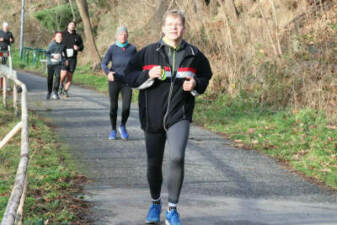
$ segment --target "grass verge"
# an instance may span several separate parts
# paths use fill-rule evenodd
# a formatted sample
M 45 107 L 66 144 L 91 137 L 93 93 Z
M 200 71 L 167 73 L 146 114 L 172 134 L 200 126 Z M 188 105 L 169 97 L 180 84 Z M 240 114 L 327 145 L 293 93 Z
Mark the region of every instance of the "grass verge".
M 325 114 L 311 109 L 304 109 L 297 111 L 293 111 L 283 110 L 273 111 L 264 107 L 259 107 L 242 96 L 233 99 L 228 96 L 224 95 L 215 99 L 209 96 L 198 98 L 195 111 L 195 118 L 196 122 L 213 131 L 225 134 L 233 141 L 236 147 L 259 150 L 265 154 L 271 156 L 295 169 L 305 176 L 319 183 L 324 184 L 333 189 L 337 189 L 337 130 L 336 123 L 331 122 L 326 118 Z
M 29 129 L 30 151 L 30 159 L 28 172 L 29 176 L 28 180 L 29 184 L 25 203 L 24 222 L 25 225 L 54 224 L 89 224 L 85 215 L 88 209 L 88 204 L 79 197 L 74 197 L 81 193 L 81 186 L 86 180 L 83 176 L 79 175 L 74 168 L 76 168 L 67 161 L 69 157 L 68 153 L 57 144 L 56 140 L 51 128 L 42 120 L 35 115 L 30 113 Z M 16 135 L 0 152 L 0 222 L 4 213 L 13 183 L 19 159 L 20 151 L 20 135 Z M 18 118 L 15 117 L 12 110 L 6 110 L 0 105 L 0 137 L 5 136 L 10 129 L 18 122 Z

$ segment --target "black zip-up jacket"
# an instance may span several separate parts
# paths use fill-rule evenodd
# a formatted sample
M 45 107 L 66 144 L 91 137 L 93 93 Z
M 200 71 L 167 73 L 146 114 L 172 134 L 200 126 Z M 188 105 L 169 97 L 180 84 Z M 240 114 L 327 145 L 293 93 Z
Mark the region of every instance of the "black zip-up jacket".
M 0 41 L 0 50 L 4 51 L 8 51 L 8 46 L 13 43 L 14 43 L 15 40 L 11 32 L 9 31 L 5 32 L 2 30 L 0 30 L 0 38 L 4 38 L 4 40 L 2 41 Z M 10 38 L 12 38 L 12 41 L 10 41 Z
M 192 117 L 195 101 L 195 95 L 204 93 L 207 87 L 212 74 L 209 62 L 202 52 L 195 47 L 183 41 L 179 49 L 185 51 L 179 65 L 174 66 L 178 69 L 171 73 L 172 67 L 169 62 L 169 58 L 165 50 L 165 44 L 161 41 L 144 48 L 133 57 L 128 64 L 125 70 L 125 81 L 130 87 L 140 89 L 139 96 L 139 114 L 142 129 L 148 132 L 155 133 L 161 133 L 177 122 L 183 120 L 187 120 L 192 121 Z M 148 73 L 150 69 L 159 64 L 166 73 L 166 79 L 157 79 L 151 80 Z M 192 92 L 187 92 L 183 90 L 183 84 L 187 76 L 192 76 L 196 81 L 196 86 Z
M 76 58 L 77 56 L 78 51 L 84 50 L 83 41 L 80 35 L 75 32 L 77 31 L 73 31 L 73 33 L 69 33 L 68 30 L 65 30 L 62 34 L 63 38 L 62 43 L 65 47 L 66 51 L 66 59 L 71 58 Z M 73 53 L 73 55 L 71 56 L 67 53 L 69 53 L 69 50 L 67 49 L 72 49 Z M 73 47 L 75 45 L 77 45 L 79 48 L 77 52 Z

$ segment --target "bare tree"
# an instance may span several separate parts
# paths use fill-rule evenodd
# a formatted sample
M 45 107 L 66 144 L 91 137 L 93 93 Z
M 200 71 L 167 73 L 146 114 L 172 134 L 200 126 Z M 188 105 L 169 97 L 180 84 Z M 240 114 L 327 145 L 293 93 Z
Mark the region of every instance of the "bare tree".
M 92 30 L 92 28 L 89 16 L 87 0 L 76 0 L 77 6 L 84 25 L 84 31 L 86 39 L 86 45 L 88 46 L 88 50 L 91 57 L 91 61 L 94 68 L 94 69 L 98 69 L 101 61 L 101 58 L 98 52 L 93 35 Z
M 76 18 L 74 9 L 73 5 L 72 0 L 69 0 L 69 4 L 72 12 L 73 20 L 74 21 L 76 21 Z
M 155 3 L 156 7 L 154 12 L 149 22 L 144 29 L 149 30 L 150 30 L 152 35 L 155 34 L 160 33 L 161 27 L 161 21 L 164 14 L 168 9 L 169 7 L 170 1 L 166 0 L 156 0 Z

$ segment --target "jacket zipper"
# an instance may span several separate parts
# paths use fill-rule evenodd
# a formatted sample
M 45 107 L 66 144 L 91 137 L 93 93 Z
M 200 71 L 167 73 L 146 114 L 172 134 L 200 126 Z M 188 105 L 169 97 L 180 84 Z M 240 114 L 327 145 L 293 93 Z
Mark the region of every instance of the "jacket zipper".
M 168 129 L 166 126 L 167 125 L 166 122 L 169 112 L 169 108 L 170 108 L 172 94 L 175 81 L 176 76 L 176 72 L 172 70 L 172 65 L 171 67 L 171 74 L 172 74 L 170 87 L 168 99 L 168 103 L 166 112 L 164 116 L 163 123 L 163 124 L 164 129 L 167 133 Z M 175 66 L 175 54 L 176 50 L 174 50 L 174 55 L 172 64 L 173 64 L 173 69 Z M 186 57 L 184 57 L 180 63 L 181 64 L 177 67 L 179 68 L 183 63 L 186 59 Z M 186 118 L 185 111 L 185 105 L 183 105 L 184 118 Z M 164 58 L 167 60 L 167 57 Z M 173 71 L 173 75 L 172 73 Z
M 167 132 L 168 130 L 166 122 L 167 122 L 167 118 L 169 114 L 171 101 L 172 94 L 175 81 L 176 74 L 175 69 L 175 60 L 176 50 L 174 49 L 173 51 L 172 66 L 170 66 L 171 68 L 171 74 L 172 74 L 171 78 L 169 94 L 168 99 L 167 109 L 163 119 L 163 126 L 165 131 Z M 173 75 L 172 73 L 173 71 Z

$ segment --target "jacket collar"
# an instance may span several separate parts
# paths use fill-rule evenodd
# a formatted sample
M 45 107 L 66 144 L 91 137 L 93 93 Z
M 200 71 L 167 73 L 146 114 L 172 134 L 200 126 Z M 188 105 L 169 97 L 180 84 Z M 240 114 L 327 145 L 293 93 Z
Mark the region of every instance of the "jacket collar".
M 76 34 L 76 30 L 75 30 L 71 33 L 67 30 L 69 29 L 65 29 L 66 33 L 70 34 L 68 35 L 72 35 Z
M 190 56 L 194 56 L 196 55 L 198 50 L 194 47 L 184 40 L 183 39 L 180 45 L 180 48 L 178 49 L 185 49 L 185 57 Z M 157 43 L 156 47 L 156 51 L 158 51 L 158 52 L 162 50 L 163 50 L 164 47 L 167 46 L 163 40 L 164 39 L 160 39 Z

